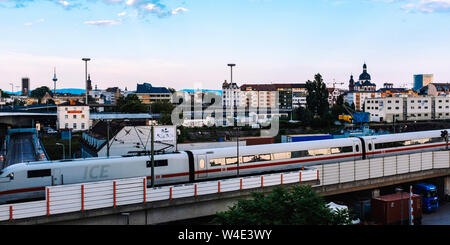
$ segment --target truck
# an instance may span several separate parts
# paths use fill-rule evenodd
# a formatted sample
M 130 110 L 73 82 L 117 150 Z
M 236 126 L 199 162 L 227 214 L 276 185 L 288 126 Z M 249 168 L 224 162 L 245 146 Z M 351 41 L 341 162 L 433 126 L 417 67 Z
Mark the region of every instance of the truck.
M 410 193 L 404 192 L 400 192 L 394 194 L 386 195 L 372 198 L 371 201 L 370 216 L 372 221 L 378 224 L 385 225 L 390 225 L 409 224 L 409 201 Z M 417 194 L 412 194 L 413 206 L 413 217 L 414 224 L 421 224 L 422 216 L 422 203 L 421 196 Z
M 413 185 L 413 193 L 420 195 L 422 199 L 422 206 L 424 211 L 427 212 L 432 212 L 437 210 L 439 205 L 438 202 L 437 190 L 436 186 L 433 185 L 428 183 L 420 183 Z

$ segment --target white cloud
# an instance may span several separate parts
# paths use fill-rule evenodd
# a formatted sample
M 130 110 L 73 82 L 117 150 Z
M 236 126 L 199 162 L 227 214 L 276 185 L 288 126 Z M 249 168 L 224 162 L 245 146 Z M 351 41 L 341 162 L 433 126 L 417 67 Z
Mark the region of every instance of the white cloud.
M 378 2 L 395 3 L 399 3 L 404 10 L 408 12 L 420 12 L 424 13 L 445 12 L 450 12 L 450 0 L 371 0 L 374 1 Z
M 173 10 L 172 10 L 171 14 L 174 15 L 181 13 L 187 12 L 188 10 L 188 9 L 181 7 L 179 7 L 177 8 Z
M 126 15 L 127 13 L 125 10 L 124 12 L 118 13 L 117 16 L 121 17 Z
M 101 26 L 105 26 L 116 25 L 121 24 L 121 22 L 113 20 L 95 20 L 91 21 L 85 21 L 84 24 L 91 25 Z

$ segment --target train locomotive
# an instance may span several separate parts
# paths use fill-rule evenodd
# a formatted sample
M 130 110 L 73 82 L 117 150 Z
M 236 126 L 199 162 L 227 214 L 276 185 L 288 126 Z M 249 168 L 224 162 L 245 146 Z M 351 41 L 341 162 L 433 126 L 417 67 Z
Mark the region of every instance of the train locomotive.
M 154 156 L 155 185 L 180 184 L 215 179 L 232 177 L 238 175 L 242 176 L 279 171 L 286 171 L 308 166 L 373 158 L 430 151 L 446 150 L 447 143 L 441 136 L 441 130 L 419 132 L 325 140 L 302 142 L 239 147 L 239 160 L 236 147 L 195 150 Z M 151 180 L 151 165 L 150 156 L 128 157 L 127 156 L 104 158 L 78 159 L 68 161 L 48 161 L 19 163 L 6 167 L 0 171 L 0 203 L 44 197 L 45 187 L 50 186 L 92 182 L 99 181 L 147 176 Z

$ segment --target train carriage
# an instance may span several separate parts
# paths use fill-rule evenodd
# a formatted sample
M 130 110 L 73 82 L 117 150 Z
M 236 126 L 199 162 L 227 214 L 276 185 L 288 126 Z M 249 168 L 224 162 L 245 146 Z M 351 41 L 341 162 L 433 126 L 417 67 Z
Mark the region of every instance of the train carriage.
M 432 131 L 352 138 L 251 146 L 240 146 L 238 155 L 237 147 L 197 150 L 161 155 L 155 155 L 155 185 L 176 184 L 237 176 L 238 170 L 240 176 L 298 169 L 304 166 L 324 164 L 411 153 L 442 150 L 446 150 L 446 143 L 442 137 L 440 130 Z M 139 157 L 122 157 L 79 159 L 68 161 L 56 161 L 21 163 L 8 166 L 0 171 L 0 203 L 8 202 L 26 198 L 42 197 L 46 186 L 70 184 L 146 176 L 150 181 L 151 175 L 151 165 L 150 156 L 141 156 Z

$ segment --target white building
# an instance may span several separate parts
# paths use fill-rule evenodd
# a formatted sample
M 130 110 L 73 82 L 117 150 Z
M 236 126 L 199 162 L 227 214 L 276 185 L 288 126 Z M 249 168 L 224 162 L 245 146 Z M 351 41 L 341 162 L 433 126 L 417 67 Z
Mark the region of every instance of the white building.
M 70 102 L 63 103 L 58 105 L 57 110 L 57 129 L 71 129 L 74 131 L 83 131 L 89 129 L 89 115 L 90 117 L 89 107 L 84 104 L 73 100 L 68 101 Z
M 371 114 L 371 121 L 389 122 L 393 122 L 395 118 L 401 121 L 440 120 L 441 119 L 450 119 L 450 96 L 419 96 L 417 97 L 388 97 L 367 99 L 365 105 L 365 111 Z

